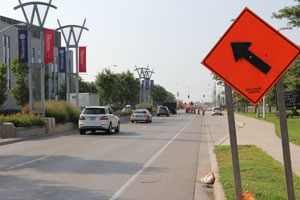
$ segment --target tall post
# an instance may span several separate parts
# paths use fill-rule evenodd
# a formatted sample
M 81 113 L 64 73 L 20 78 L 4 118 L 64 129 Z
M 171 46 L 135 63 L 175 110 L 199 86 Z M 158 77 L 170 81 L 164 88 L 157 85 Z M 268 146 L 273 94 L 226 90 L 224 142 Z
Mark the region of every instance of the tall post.
M 58 19 L 59 28 L 56 29 L 56 32 L 57 31 L 61 30 L 66 45 L 67 51 L 67 62 L 66 64 L 67 68 L 66 72 L 67 92 L 67 101 L 70 102 L 69 93 L 70 95 L 70 76 L 74 76 L 75 74 L 76 86 L 76 105 L 79 106 L 79 63 L 78 58 L 79 60 L 78 51 L 78 47 L 81 36 L 83 30 L 87 30 L 88 31 L 89 29 L 85 27 L 85 25 L 86 19 L 85 19 L 82 26 L 76 25 L 71 25 L 61 26 L 61 25 Z M 71 48 L 75 48 L 76 71 L 75 73 L 71 73 L 69 61 L 69 49 Z M 77 38 L 74 30 L 75 28 L 79 28 L 80 30 L 78 37 Z M 70 29 L 68 37 L 66 37 L 64 30 L 65 29 Z M 73 37 L 73 40 L 75 42 L 71 44 L 71 37 Z
M 286 184 L 287 192 L 288 196 L 288 200 L 295 200 L 294 187 L 293 182 L 292 167 L 290 153 L 287 122 L 286 118 L 286 114 L 285 99 L 284 94 L 283 77 L 277 82 L 276 86 L 278 105 L 279 111 L 280 125 L 282 142 L 282 146 L 284 163 L 285 170 Z
M 69 78 L 70 70 L 70 64 L 69 60 L 70 60 L 69 52 L 70 54 L 69 49 L 69 45 L 65 45 L 67 46 L 66 49 L 66 71 L 65 75 L 66 85 L 66 98 L 67 102 L 70 102 L 70 76 Z
M 49 3 L 41 2 L 27 2 L 22 4 L 21 0 L 19 0 L 19 5 L 13 8 L 15 10 L 21 8 L 26 21 L 28 33 L 28 53 L 29 77 L 28 75 L 29 83 L 29 105 L 30 113 L 40 114 L 45 116 L 45 82 L 44 77 L 45 73 L 44 52 L 44 26 L 48 13 L 50 7 L 56 9 L 58 8 L 50 3 L 53 0 L 49 0 Z M 41 63 L 34 63 L 33 57 L 32 46 L 32 30 L 40 31 L 41 51 Z M 33 80 L 34 70 L 40 68 L 40 94 L 36 95 L 37 96 L 41 95 L 39 100 L 34 98 L 34 92 L 33 90 L 34 84 L 37 88 L 37 82 Z M 25 10 L 25 6 L 32 6 L 31 18 L 29 19 Z M 40 15 L 39 8 L 41 6 L 47 6 L 43 17 Z M 38 26 L 33 26 L 33 22 L 36 16 L 38 22 Z M 40 99 L 40 108 L 39 109 L 38 105 Z
M 76 78 L 76 105 L 79 106 L 79 77 L 78 79 L 79 73 L 79 58 L 78 51 L 78 47 L 77 45 L 76 52 L 76 76 L 75 74 Z
M 153 72 L 154 74 L 154 68 L 152 71 L 149 69 L 149 65 L 148 64 L 147 68 L 137 68 L 137 66 L 135 66 L 135 71 L 137 71 L 139 78 L 139 79 L 141 83 L 143 79 L 144 81 L 144 86 L 146 85 L 146 80 L 147 78 L 150 82 Z M 147 99 L 147 91 L 144 87 L 144 90 L 140 89 L 140 106 L 142 106 L 142 95 L 143 97 L 143 106 L 146 107 Z M 151 102 L 151 93 L 149 98 L 150 104 Z
M 266 106 L 265 97 L 263 97 L 263 118 L 265 121 L 266 117 Z
M 234 176 L 235 186 L 236 200 L 242 200 L 242 191 L 240 175 L 239 161 L 238 152 L 237 139 L 236 135 L 235 122 L 233 104 L 232 94 L 232 90 L 231 87 L 226 84 L 225 85 L 226 100 L 227 106 L 227 111 L 229 128 L 230 142 L 231 146 L 232 160 Z

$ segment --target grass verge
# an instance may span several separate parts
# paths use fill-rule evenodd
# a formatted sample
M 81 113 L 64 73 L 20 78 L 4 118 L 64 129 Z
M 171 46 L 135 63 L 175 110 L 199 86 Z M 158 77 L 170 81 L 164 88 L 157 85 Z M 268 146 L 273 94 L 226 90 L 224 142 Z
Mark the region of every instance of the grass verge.
M 300 118 L 299 116 L 295 116 L 292 118 L 288 118 L 287 121 L 289 137 L 289 141 L 299 146 L 300 146 Z M 266 113 L 266 121 L 270 122 L 275 124 L 276 134 L 277 136 L 281 138 L 280 129 L 280 122 L 278 118 L 276 117 L 276 113 Z M 262 112 L 260 115 L 262 117 L 258 118 L 256 118 L 256 116 L 257 115 L 253 112 L 249 112 L 247 113 L 237 113 L 239 114 L 251 117 L 261 120 L 263 120 L 262 116 Z
M 260 149 L 255 146 L 244 145 L 242 146 L 238 146 L 240 166 L 241 178 L 243 193 L 251 189 L 256 199 L 263 200 L 287 200 L 284 168 L 282 164 L 275 160 L 270 156 Z M 214 151 L 216 155 L 219 168 L 220 180 L 224 190 L 227 200 L 231 200 L 235 199 L 234 179 L 233 177 L 232 160 L 230 146 L 217 146 Z M 294 174 L 294 181 L 295 193 L 296 199 L 300 199 L 300 178 Z

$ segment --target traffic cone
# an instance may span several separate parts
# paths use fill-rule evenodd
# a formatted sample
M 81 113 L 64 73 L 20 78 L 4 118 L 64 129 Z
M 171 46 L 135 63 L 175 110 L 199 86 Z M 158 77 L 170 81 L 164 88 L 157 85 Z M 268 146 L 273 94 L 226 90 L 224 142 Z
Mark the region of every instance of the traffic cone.
M 256 200 L 251 190 L 249 190 L 242 195 L 242 200 Z
M 213 172 L 210 173 L 204 177 L 200 180 L 202 183 L 209 184 L 214 184 L 215 180 L 215 177 Z

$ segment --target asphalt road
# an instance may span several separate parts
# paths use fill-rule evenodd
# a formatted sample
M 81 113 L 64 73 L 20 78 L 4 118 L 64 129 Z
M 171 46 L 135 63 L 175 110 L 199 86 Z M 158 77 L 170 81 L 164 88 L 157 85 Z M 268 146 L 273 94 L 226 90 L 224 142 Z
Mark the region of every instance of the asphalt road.
M 81 135 L 76 131 L 66 135 L 36 139 L 8 145 L 0 146 L 0 200 L 23 200 L 44 199 L 55 200 L 68 199 L 75 200 L 106 199 L 110 200 L 117 199 L 127 200 L 131 199 L 140 200 L 165 200 L 169 199 L 176 200 L 192 200 L 194 197 L 197 169 L 206 174 L 210 169 L 207 146 L 207 137 L 206 130 L 209 125 L 217 124 L 225 117 L 219 116 L 211 117 L 208 113 L 205 117 L 181 113 L 167 117 L 153 117 L 153 123 L 121 124 L 121 133 L 108 135 L 100 132 L 96 134 Z M 209 200 L 213 199 L 209 190 L 203 188 L 201 200 Z M 222 138 L 219 132 L 215 137 L 212 131 L 218 132 L 211 127 L 210 136 L 217 139 Z

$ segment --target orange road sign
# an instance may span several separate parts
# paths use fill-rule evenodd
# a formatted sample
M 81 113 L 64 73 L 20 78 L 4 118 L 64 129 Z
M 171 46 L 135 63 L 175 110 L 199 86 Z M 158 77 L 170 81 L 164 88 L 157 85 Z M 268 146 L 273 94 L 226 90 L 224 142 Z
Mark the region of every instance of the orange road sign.
M 300 48 L 263 20 L 248 8 L 245 8 L 201 63 L 205 66 L 226 83 L 254 105 L 257 105 L 260 101 L 281 77 L 300 54 Z
M 194 102 L 192 100 L 189 104 L 190 106 L 194 106 Z

